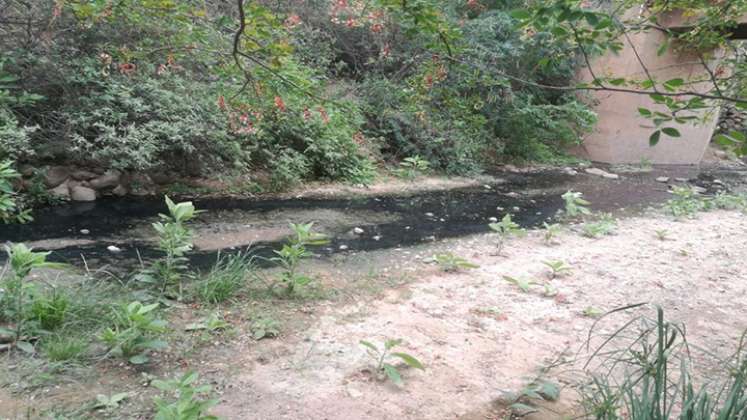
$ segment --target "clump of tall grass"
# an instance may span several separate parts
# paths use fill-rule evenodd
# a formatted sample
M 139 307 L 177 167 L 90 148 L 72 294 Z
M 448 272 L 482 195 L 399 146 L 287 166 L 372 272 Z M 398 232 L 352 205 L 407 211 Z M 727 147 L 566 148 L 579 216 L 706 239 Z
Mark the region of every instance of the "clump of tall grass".
M 697 377 L 693 372 L 692 354 L 695 349 L 687 340 L 684 326 L 665 320 L 663 308 L 657 308 L 657 318 L 638 317 L 628 322 L 607 337 L 592 353 L 584 368 L 589 376 L 581 391 L 583 404 L 588 417 L 603 420 L 627 419 L 632 420 L 747 420 L 747 330 L 742 336 L 735 352 L 726 360 L 720 360 L 717 367 L 720 371 L 707 380 Z M 595 366 L 593 370 L 588 370 L 591 365 Z
M 215 304 L 223 302 L 229 299 L 239 293 L 241 289 L 245 287 L 247 278 L 254 270 L 254 257 L 246 253 L 239 253 L 231 255 L 219 255 L 216 262 L 209 272 L 200 280 L 194 284 L 193 293 L 195 299 L 207 303 Z

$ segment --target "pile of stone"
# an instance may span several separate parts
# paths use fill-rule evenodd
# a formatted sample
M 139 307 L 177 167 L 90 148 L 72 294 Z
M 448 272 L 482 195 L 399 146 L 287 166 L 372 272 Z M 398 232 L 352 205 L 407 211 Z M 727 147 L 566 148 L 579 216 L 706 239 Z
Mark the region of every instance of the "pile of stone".
M 747 113 L 744 111 L 737 108 L 732 104 L 726 104 L 722 108 L 718 123 L 717 132 L 722 133 L 727 133 L 733 131 L 738 131 L 743 132 L 747 131 Z
M 138 173 L 128 173 L 113 169 L 86 169 L 67 166 L 54 166 L 38 169 L 29 166 L 21 168 L 21 172 L 24 177 L 22 187 L 28 187 L 36 174 L 40 173 L 44 184 L 50 194 L 57 197 L 82 202 L 93 201 L 102 196 L 148 195 L 155 193 L 155 183 L 149 175 Z

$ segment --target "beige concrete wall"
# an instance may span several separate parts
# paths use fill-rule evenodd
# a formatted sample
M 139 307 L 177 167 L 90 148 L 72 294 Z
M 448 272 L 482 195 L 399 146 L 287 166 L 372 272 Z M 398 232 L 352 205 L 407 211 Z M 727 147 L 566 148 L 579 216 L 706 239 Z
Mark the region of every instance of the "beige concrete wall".
M 671 125 L 680 131 L 681 137 L 673 138 L 662 135 L 659 144 L 653 147 L 649 147 L 649 137 L 655 130 L 651 122 L 641 117 L 637 111 L 638 107 L 666 111 L 663 107 L 657 106 L 647 95 L 606 92 L 591 92 L 584 100 L 592 105 L 598 114 L 599 120 L 594 132 L 585 137 L 583 147 L 577 153 L 594 161 L 612 163 L 638 163 L 645 159 L 657 164 L 698 164 L 702 158 L 719 118 L 713 110 L 700 115 L 706 120 L 697 124 L 683 125 L 679 124 Z M 659 57 L 657 50 L 666 37 L 658 31 L 652 30 L 644 33 L 630 34 L 630 43 L 623 38 L 624 48 L 619 55 L 609 55 L 591 60 L 595 76 L 643 80 L 647 78 L 644 69 L 636 58 L 635 51 L 641 56 L 641 60 L 655 79 L 661 82 L 675 78 L 682 78 L 686 80 L 703 80 L 707 74 L 697 55 L 668 51 Z M 580 80 L 588 81 L 592 79 L 588 68 L 584 67 L 579 73 Z M 693 86 L 694 90 L 705 92 L 708 88 L 709 82 L 702 82 Z M 708 63 L 713 69 L 716 63 Z

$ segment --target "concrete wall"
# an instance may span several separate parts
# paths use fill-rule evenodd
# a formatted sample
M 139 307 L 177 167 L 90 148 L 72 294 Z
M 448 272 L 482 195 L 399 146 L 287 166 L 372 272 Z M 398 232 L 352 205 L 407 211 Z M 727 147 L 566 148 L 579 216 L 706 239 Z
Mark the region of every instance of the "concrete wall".
M 658 145 L 649 147 L 649 136 L 655 131 L 651 122 L 639 116 L 637 109 L 641 107 L 649 109 L 666 111 L 664 107 L 657 107 L 647 95 L 611 92 L 591 92 L 588 96 L 584 95 L 585 102 L 590 103 L 598 114 L 599 120 L 594 132 L 587 136 L 582 147 L 576 153 L 593 161 L 612 163 L 638 163 L 645 159 L 657 164 L 672 164 L 689 165 L 698 164 L 702 158 L 718 121 L 718 115 L 712 110 L 701 115 L 706 121 L 688 125 L 671 125 L 680 131 L 681 137 L 673 138 L 662 135 Z M 597 77 L 623 77 L 627 79 L 645 80 L 647 75 L 635 55 L 636 50 L 654 78 L 662 82 L 674 78 L 682 78 L 686 80 L 701 80 L 708 75 L 697 55 L 668 51 L 661 56 L 657 55 L 657 50 L 666 37 L 658 31 L 652 30 L 644 33 L 630 34 L 630 43 L 623 38 L 624 48 L 619 55 L 610 55 L 592 59 L 592 70 Z M 593 79 L 587 67 L 579 71 L 579 79 L 586 81 Z M 693 91 L 708 92 L 709 82 L 702 82 L 693 86 Z M 711 68 L 715 68 L 715 63 L 708 63 Z

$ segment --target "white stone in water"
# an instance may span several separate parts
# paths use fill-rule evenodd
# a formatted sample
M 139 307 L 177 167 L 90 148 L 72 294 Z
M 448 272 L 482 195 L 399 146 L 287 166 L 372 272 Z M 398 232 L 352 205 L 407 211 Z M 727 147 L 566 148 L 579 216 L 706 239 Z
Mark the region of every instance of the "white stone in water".
M 499 211 L 503 211 L 504 209 L 504 208 L 499 206 L 495 208 L 497 209 L 495 210 Z
M 86 229 L 81 229 L 80 232 L 81 234 L 86 235 L 90 234 L 90 230 Z
M 666 183 L 669 181 L 669 177 L 663 176 L 659 177 L 657 177 L 656 180 L 657 182 Z
M 426 212 L 424 215 L 427 217 L 434 217 L 434 214 L 430 212 Z
M 520 196 L 519 193 L 515 192 L 510 192 L 506 194 L 506 196 L 514 198 L 516 198 Z
M 490 190 L 492 187 L 489 185 L 486 184 L 482 186 L 485 187 L 483 188 Z
M 122 252 L 120 251 L 122 250 L 118 247 L 113 245 L 109 245 L 107 248 L 108 251 L 114 253 Z
M 353 230 L 353 233 L 357 235 L 361 235 L 365 232 L 364 231 L 363 229 L 359 227 L 355 227 Z
M 382 237 L 379 235 L 374 235 L 372 239 L 376 241 L 379 241 Z
M 515 212 L 516 212 L 520 211 L 520 207 L 516 206 L 515 206 L 511 209 Z
M 498 218 L 496 217 L 490 217 L 488 220 L 493 223 L 494 223 L 498 222 Z
M 340 245 L 339 248 L 341 250 L 347 250 L 348 248 L 348 246 L 343 244 L 344 245 Z

